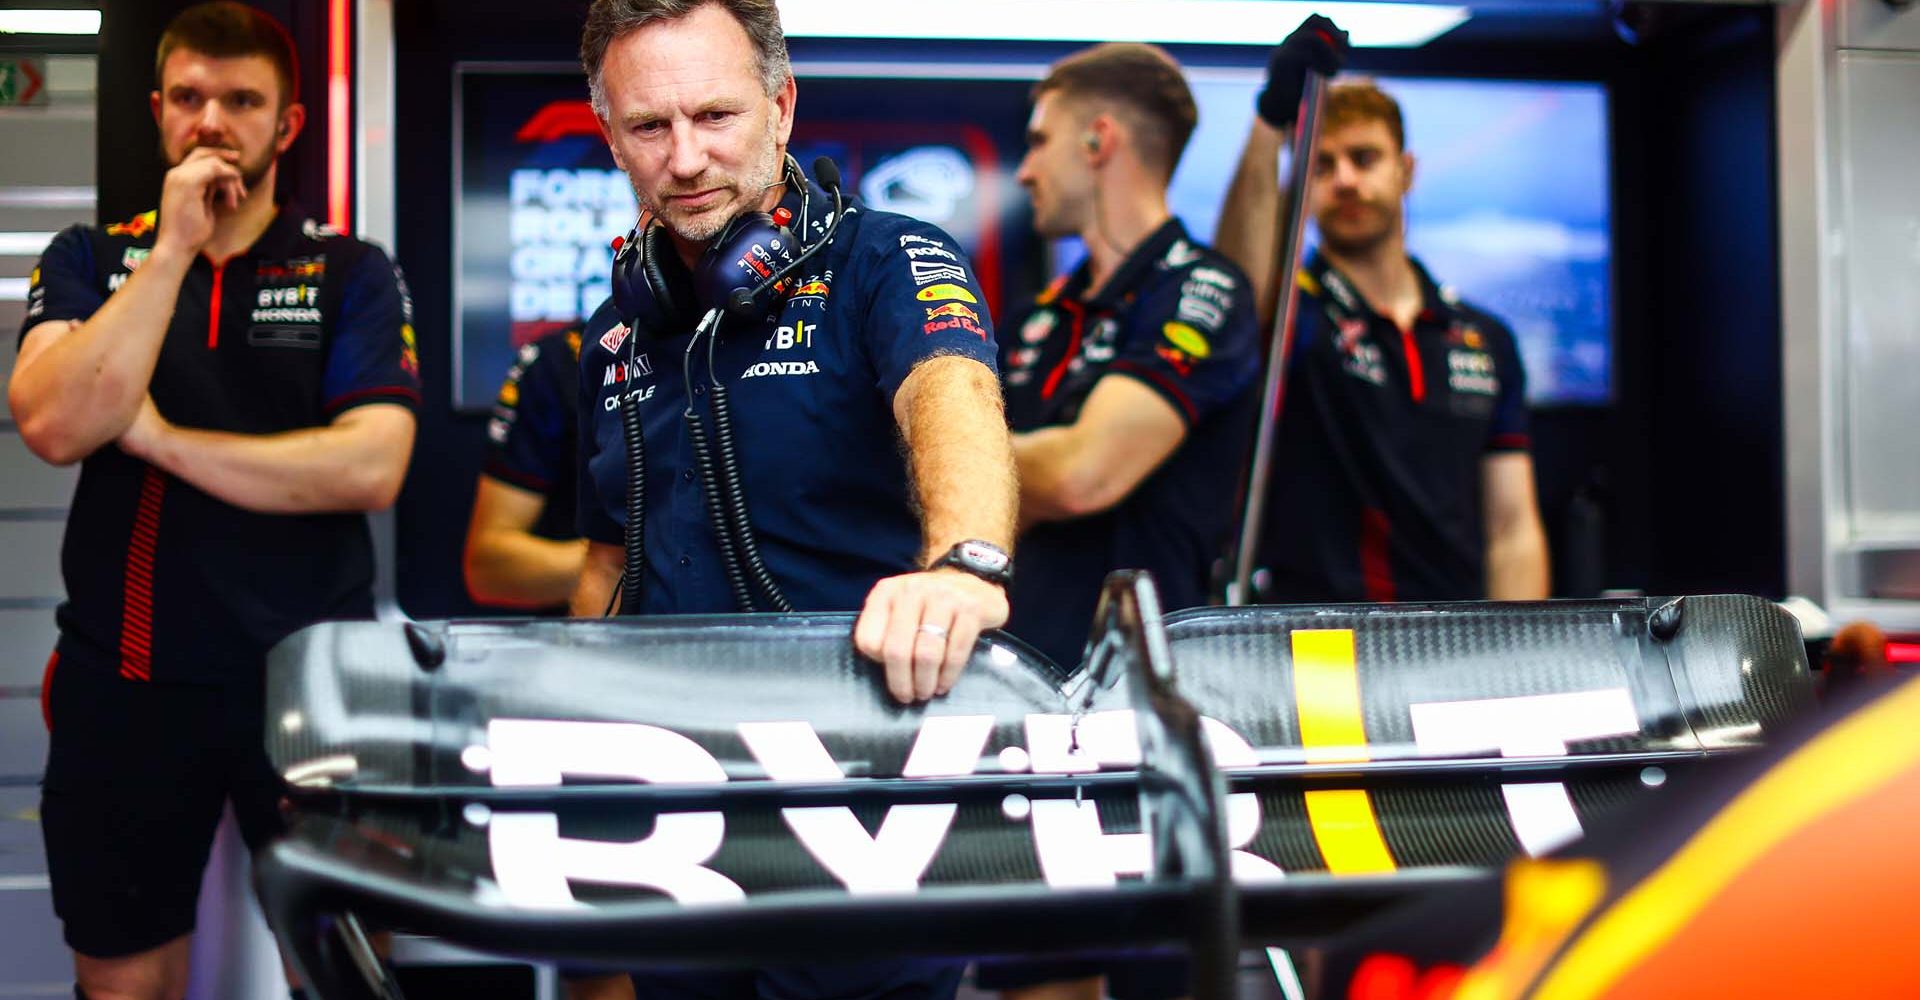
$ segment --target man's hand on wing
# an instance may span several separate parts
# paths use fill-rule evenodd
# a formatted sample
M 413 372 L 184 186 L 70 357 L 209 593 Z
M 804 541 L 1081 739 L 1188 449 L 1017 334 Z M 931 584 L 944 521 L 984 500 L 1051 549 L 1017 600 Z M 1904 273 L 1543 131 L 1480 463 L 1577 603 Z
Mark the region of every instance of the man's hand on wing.
M 935 569 L 881 579 L 869 594 L 855 626 L 854 639 L 858 652 L 883 664 L 889 694 L 904 704 L 947 694 L 967 664 L 981 630 L 1005 625 L 1009 611 L 1006 593 L 1000 586 L 957 569 Z

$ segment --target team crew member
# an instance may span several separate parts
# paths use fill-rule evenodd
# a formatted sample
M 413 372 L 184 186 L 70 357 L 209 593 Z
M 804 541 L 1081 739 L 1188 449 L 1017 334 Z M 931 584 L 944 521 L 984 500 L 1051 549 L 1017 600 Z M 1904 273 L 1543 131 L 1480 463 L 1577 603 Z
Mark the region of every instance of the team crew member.
M 1445 291 L 1405 249 L 1405 200 L 1414 179 L 1415 159 L 1405 148 L 1403 116 L 1397 101 L 1367 81 L 1330 86 L 1307 195 L 1321 244 L 1296 277 L 1300 301 L 1258 562 L 1271 576 L 1256 582 L 1257 596 L 1266 601 L 1520 600 L 1545 598 L 1549 587 L 1547 549 L 1535 498 L 1523 372 L 1512 334 L 1500 320 Z M 1344 33 L 1316 16 L 1276 49 L 1254 124 L 1223 211 L 1218 245 L 1253 277 L 1268 320 L 1283 281 L 1274 274 L 1280 201 L 1274 161 L 1299 101 L 1306 67 L 1330 72 L 1344 55 Z
M 594 315 L 584 333 L 581 372 L 581 522 L 589 556 L 572 608 L 579 616 L 604 613 L 621 573 L 629 484 L 619 409 L 631 396 L 644 430 L 644 582 L 618 599 L 625 613 L 723 612 L 738 608 L 709 511 L 706 494 L 687 418 L 699 419 L 717 459 L 715 385 L 729 397 L 748 524 L 775 587 L 797 610 L 860 610 L 853 638 L 858 651 L 882 663 L 874 681 L 902 703 L 933 698 L 953 685 L 981 630 L 1006 621 L 1005 581 L 1017 499 L 987 317 L 970 267 L 951 236 L 915 219 L 867 210 L 848 198 L 839 218 L 830 192 L 808 181 L 785 155 L 797 94 L 773 0 L 595 0 L 581 46 L 592 99 L 614 156 L 662 228 L 641 235 L 667 280 L 691 295 L 701 253 L 747 212 L 771 212 L 786 220 L 804 246 L 826 245 L 794 275 L 793 288 L 762 322 L 726 318 L 716 338 L 689 352 L 697 308 L 678 322 L 632 330 L 610 305 Z M 952 996 L 958 971 L 941 965 L 878 960 L 858 967 L 639 979 L 645 994 L 770 991 L 783 996 Z M 623 996 L 625 982 L 601 981 L 592 987 Z M 766 608 L 773 598 L 758 584 L 750 597 Z
M 1043 293 L 1015 336 L 1003 343 L 1007 404 L 1020 475 L 1023 569 L 1014 586 L 1011 630 L 1063 664 L 1077 663 L 1103 577 L 1116 568 L 1151 570 L 1167 609 L 1205 604 L 1210 567 L 1232 526 L 1233 499 L 1253 422 L 1257 336 L 1249 284 L 1234 264 L 1195 242 L 1167 209 L 1167 184 L 1198 118 L 1191 92 L 1173 59 L 1150 45 L 1113 44 L 1088 49 L 1058 63 L 1036 88 L 1026 156 L 1016 176 L 1032 198 L 1036 228 L 1046 237 L 1080 236 L 1087 248 L 1087 259 Z
M 578 580 L 586 544 L 575 527 L 577 501 L 574 462 L 577 451 L 576 405 L 581 329 L 575 328 L 555 332 L 522 346 L 498 394 L 487 428 L 488 452 L 477 487 L 462 567 L 469 594 L 478 602 L 514 608 L 563 610 Z
M 41 808 L 55 908 L 76 956 L 77 990 L 96 999 L 178 997 L 184 992 L 198 886 L 224 800 L 232 798 L 245 840 L 255 847 L 276 829 L 278 786 L 262 747 L 264 654 L 280 638 L 317 620 L 371 616 L 372 548 L 363 512 L 389 507 L 400 487 L 412 445 L 418 391 L 408 305 L 397 270 L 377 247 L 335 234 L 274 201 L 277 162 L 303 127 L 292 43 L 278 23 L 239 3 L 193 6 L 172 21 L 159 43 L 152 105 L 168 163 L 159 209 L 102 230 L 77 226 L 58 234 L 35 270 L 9 399 L 24 441 L 43 460 L 82 465 L 61 559 L 67 598 L 56 613 L 61 635 L 48 678 L 51 742 Z
M 1249 284 L 1236 266 L 1193 240 L 1167 207 L 1167 186 L 1197 122 L 1197 108 L 1178 65 L 1158 47 L 1108 43 L 1064 58 L 1036 87 L 1026 153 L 1016 177 L 1032 198 L 1036 230 L 1047 237 L 1080 236 L 1088 251 L 1083 263 L 1044 292 L 1014 338 L 1003 344 L 1008 416 L 1020 475 L 1022 572 L 1014 582 L 1010 630 L 1065 666 L 1078 663 L 1104 577 L 1117 568 L 1150 570 L 1168 610 L 1206 604 L 1210 568 L 1232 525 L 1234 496 L 1254 420 L 1257 336 Z M 1066 959 L 982 963 L 977 984 L 1017 998 L 1160 1000 L 1187 994 L 1189 973 L 1184 960 L 1076 960 Z

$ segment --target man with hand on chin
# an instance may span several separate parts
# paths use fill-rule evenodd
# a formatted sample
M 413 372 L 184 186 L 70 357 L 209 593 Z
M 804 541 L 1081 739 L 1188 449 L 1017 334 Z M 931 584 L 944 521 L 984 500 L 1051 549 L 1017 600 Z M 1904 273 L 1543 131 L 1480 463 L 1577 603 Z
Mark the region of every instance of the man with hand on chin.
M 277 22 L 238 2 L 190 7 L 170 23 L 159 44 L 152 106 L 168 163 L 159 209 L 102 230 L 78 225 L 57 235 L 35 269 L 9 400 L 25 444 L 52 464 L 82 463 L 61 559 L 67 598 L 56 613 L 61 635 L 46 678 L 51 741 L 41 807 L 55 907 L 75 956 L 78 996 L 100 999 L 179 997 L 185 991 L 199 883 L 225 800 L 231 799 L 246 843 L 256 848 L 277 830 L 280 785 L 263 750 L 265 652 L 287 634 L 320 620 L 372 616 L 373 553 L 364 513 L 393 503 L 412 451 L 418 388 L 408 304 L 397 269 L 377 247 L 336 234 L 274 201 L 277 164 L 304 125 L 292 42 Z

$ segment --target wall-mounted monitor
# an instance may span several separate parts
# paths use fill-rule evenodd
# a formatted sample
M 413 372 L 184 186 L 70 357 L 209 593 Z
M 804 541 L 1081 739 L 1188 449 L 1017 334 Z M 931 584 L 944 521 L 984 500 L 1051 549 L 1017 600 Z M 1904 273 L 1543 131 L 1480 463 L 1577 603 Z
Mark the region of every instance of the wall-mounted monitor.
M 1382 84 L 1402 101 L 1418 171 L 1409 209 L 1409 244 L 1439 278 L 1513 325 L 1528 369 L 1530 397 L 1539 404 L 1598 404 L 1611 399 L 1611 225 L 1607 95 L 1598 83 L 1391 79 Z M 587 316 L 606 294 L 611 240 L 629 230 L 637 211 L 632 191 L 613 163 L 587 106 L 582 75 L 569 65 L 463 64 L 456 68 L 454 339 L 457 409 L 485 410 L 520 344 Z M 1032 235 L 1027 200 L 1012 179 L 1023 151 L 1029 91 L 1041 65 L 802 61 L 793 154 L 804 166 L 826 154 L 839 164 L 846 187 L 874 206 L 913 214 L 948 229 L 972 256 L 996 322 L 1010 324 L 1053 273 L 1074 263 L 1073 247 L 1049 247 Z M 1210 237 L 1249 122 L 1260 73 L 1253 70 L 1199 68 L 1191 72 L 1202 121 L 1171 188 L 1172 208 L 1197 236 Z

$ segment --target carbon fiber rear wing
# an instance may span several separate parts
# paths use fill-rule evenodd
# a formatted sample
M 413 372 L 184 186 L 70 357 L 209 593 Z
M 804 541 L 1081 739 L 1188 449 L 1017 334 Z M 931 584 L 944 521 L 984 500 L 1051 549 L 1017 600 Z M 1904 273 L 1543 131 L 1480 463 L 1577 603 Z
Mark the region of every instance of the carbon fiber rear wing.
M 1162 616 L 1144 575 L 1117 573 L 1107 586 L 1084 667 L 1066 674 L 1008 635 L 987 635 L 949 697 L 909 709 L 892 704 L 875 669 L 852 653 L 849 617 L 812 615 L 604 621 L 317 625 L 278 647 L 270 667 L 269 754 L 294 787 L 293 829 L 258 859 L 257 878 L 270 920 L 315 993 L 338 1000 L 392 995 L 356 938 L 360 919 L 502 952 L 578 964 L 732 964 L 893 954 L 961 955 L 1176 945 L 1196 955 L 1195 996 L 1227 997 L 1240 944 L 1324 936 L 1438 884 L 1482 877 L 1512 855 L 1549 849 L 1668 769 L 1756 743 L 1810 697 L 1793 621 L 1758 599 L 1209 610 Z

